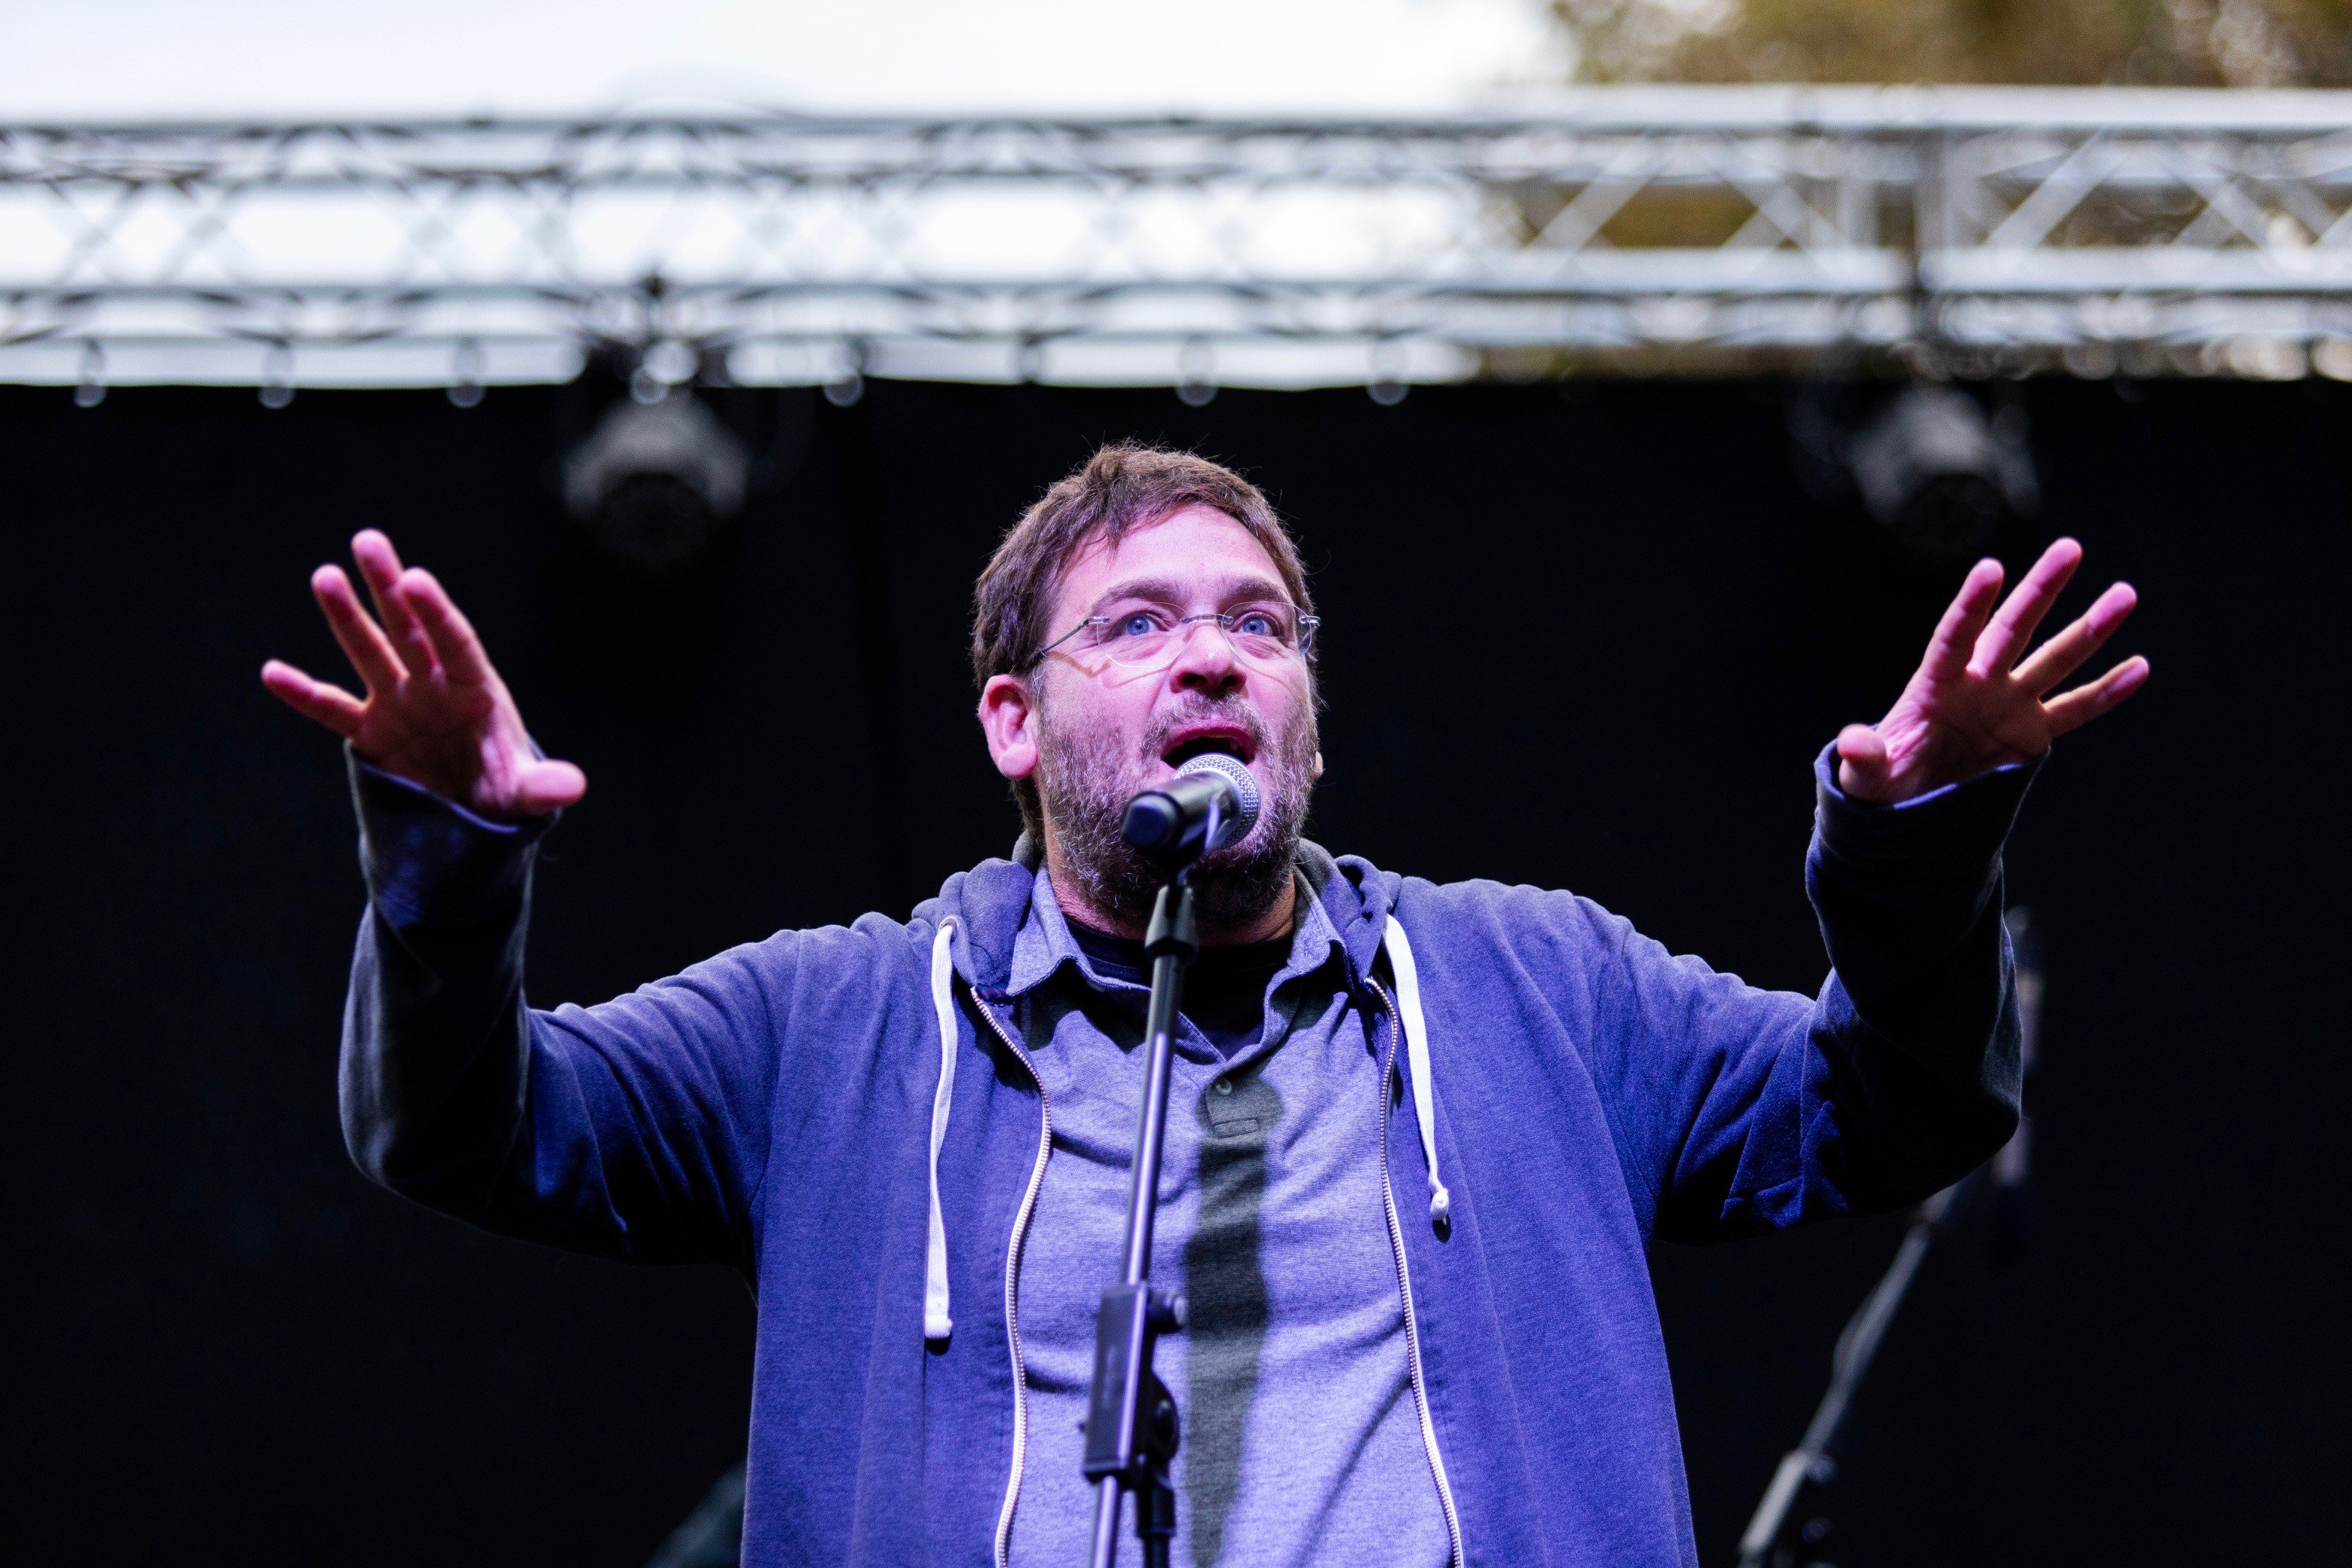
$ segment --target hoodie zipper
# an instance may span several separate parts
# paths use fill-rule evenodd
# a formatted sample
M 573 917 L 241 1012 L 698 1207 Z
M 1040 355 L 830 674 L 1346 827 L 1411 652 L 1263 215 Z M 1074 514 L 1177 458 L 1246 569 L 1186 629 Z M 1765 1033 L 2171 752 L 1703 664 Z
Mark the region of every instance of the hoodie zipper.
M 1380 999 L 1390 1022 L 1390 1041 L 1380 1079 L 1380 1125 L 1381 1165 L 1384 1206 L 1401 1290 L 1406 1331 L 1410 1374 L 1426 1452 L 1433 1470 L 1449 1536 L 1452 1568 L 1463 1568 L 1466 1562 L 1456 1510 L 1439 1446 L 1424 1384 L 1415 1311 L 1402 1226 L 1392 1187 L 1388 1131 L 1392 1097 L 1390 1090 L 1402 1032 L 1395 1002 L 1378 981 L 1366 976 L 1367 984 Z
M 1041 1131 L 1033 1171 L 1009 1238 L 1005 1279 L 1005 1313 L 1015 1391 L 1014 1426 L 1011 1469 L 995 1533 L 994 1558 L 996 1568 L 1008 1568 L 1010 1532 L 1024 1468 L 1026 1431 L 1025 1368 L 1021 1346 L 1017 1303 L 1019 1267 L 1027 1229 L 1042 1184 L 1050 1151 L 1052 1126 L 1050 1100 L 1035 1064 L 983 999 L 977 984 L 969 988 L 976 1007 L 1000 1039 L 1028 1071 L 1038 1090 L 1041 1108 Z

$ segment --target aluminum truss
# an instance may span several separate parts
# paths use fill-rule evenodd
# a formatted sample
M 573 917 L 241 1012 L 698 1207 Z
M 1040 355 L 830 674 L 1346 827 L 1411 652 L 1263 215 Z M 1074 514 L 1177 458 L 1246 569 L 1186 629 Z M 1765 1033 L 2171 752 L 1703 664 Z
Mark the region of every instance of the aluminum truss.
M 1905 352 L 1996 366 L 2352 372 L 2352 94 L 2079 89 L 1621 89 L 1580 91 L 1515 114 L 1402 121 L 817 117 L 753 111 L 560 121 L 0 126 L 0 380 L 433 384 L 564 379 L 596 345 L 617 345 L 663 380 L 723 372 L 744 383 L 826 382 L 855 374 L 1176 384 L 1390 382 L 1532 372 L 1597 360 L 1631 368 Z

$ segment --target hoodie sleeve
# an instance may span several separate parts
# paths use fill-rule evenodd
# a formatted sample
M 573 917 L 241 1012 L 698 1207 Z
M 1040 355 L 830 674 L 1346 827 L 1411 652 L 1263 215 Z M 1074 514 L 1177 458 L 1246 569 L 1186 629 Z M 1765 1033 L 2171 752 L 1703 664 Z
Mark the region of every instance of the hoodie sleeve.
M 1888 807 L 1853 801 L 1835 787 L 1832 750 L 1816 759 L 1817 814 L 1806 881 L 1833 969 L 1818 997 L 1759 991 L 1659 946 L 1614 921 L 1615 957 L 1601 972 L 1600 1006 L 1622 1059 L 1617 1079 L 1643 1086 L 1634 1103 L 1620 1094 L 1612 1117 L 1631 1177 L 1650 1184 L 1658 1237 L 1707 1241 L 1915 1201 L 1963 1174 L 1996 1151 L 2015 1126 L 2020 1082 L 2020 1035 L 2003 918 L 2001 847 L 2039 762 L 1997 771 Z
M 751 1253 L 750 1213 L 763 1169 L 773 1034 L 797 952 L 792 932 L 739 950 L 597 1007 L 533 1011 L 522 995 L 525 934 L 537 845 L 554 819 L 509 826 L 488 821 L 350 756 L 368 895 L 346 1001 L 339 1087 L 345 1142 L 361 1171 L 391 1190 L 489 1230 L 623 1259 L 746 1261 Z

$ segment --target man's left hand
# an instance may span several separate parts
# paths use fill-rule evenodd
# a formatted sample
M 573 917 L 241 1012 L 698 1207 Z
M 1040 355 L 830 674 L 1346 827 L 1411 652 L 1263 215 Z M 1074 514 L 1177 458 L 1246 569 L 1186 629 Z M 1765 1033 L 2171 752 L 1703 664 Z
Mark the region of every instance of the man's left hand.
M 2021 662 L 2019 658 L 2082 560 L 2082 547 L 2063 537 L 2048 549 L 1996 613 L 2004 570 L 1991 558 L 1977 563 L 1936 629 L 1922 663 L 1892 709 L 1875 726 L 1850 725 L 1838 736 L 1840 789 L 1861 801 L 1893 804 L 2045 752 L 2053 740 L 2117 705 L 2144 685 L 2150 668 L 2145 657 L 2133 656 L 2094 680 L 2051 698 L 2047 695 L 2089 658 L 2136 607 L 2135 590 L 2122 582 L 2110 585 L 2084 614 Z

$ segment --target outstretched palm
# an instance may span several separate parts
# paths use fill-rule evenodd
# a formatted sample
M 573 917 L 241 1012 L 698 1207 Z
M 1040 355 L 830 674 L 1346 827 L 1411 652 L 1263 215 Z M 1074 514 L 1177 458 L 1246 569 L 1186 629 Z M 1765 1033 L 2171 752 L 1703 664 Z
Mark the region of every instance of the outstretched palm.
M 382 622 L 369 616 L 342 570 L 327 564 L 312 575 L 311 587 L 334 635 L 365 686 L 364 700 L 276 659 L 265 664 L 261 679 L 280 700 L 345 738 L 362 760 L 488 817 L 512 819 L 541 815 L 578 800 L 585 789 L 584 774 L 575 765 L 537 756 L 510 694 L 488 659 L 473 629 L 432 574 L 415 567 L 404 570 L 387 537 L 371 529 L 355 536 L 352 549 Z
M 2055 737 L 2080 726 L 2124 700 L 2145 682 L 2149 666 L 2137 655 L 2094 680 L 2051 699 L 2046 696 L 2084 664 L 2133 610 L 2137 595 L 2126 584 L 2112 584 L 2087 611 L 2021 663 L 2020 656 L 2081 562 L 2083 550 L 2073 539 L 2061 539 L 2048 549 L 1996 613 L 2003 570 L 1991 559 L 1978 563 L 1939 623 L 1920 666 L 1892 709 L 1875 726 L 1851 725 L 1839 735 L 1840 788 L 1858 799 L 1892 804 L 2045 752 Z

